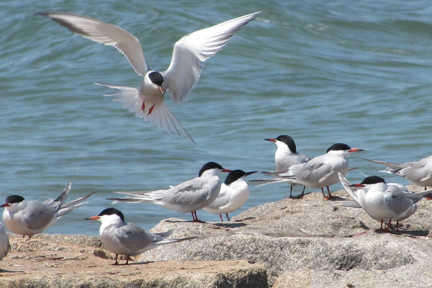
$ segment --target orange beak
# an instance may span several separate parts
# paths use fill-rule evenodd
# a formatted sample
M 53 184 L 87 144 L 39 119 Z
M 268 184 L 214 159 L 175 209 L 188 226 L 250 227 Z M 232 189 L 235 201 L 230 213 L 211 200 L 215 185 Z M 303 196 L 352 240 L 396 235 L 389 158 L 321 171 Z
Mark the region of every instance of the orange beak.
M 98 220 L 101 218 L 98 216 L 90 216 L 92 217 L 88 217 L 83 220 Z

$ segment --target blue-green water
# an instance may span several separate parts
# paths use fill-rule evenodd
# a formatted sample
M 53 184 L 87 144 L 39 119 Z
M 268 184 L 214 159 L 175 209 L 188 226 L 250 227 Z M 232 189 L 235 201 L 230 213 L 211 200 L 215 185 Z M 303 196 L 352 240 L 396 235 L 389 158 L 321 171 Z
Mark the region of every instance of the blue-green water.
M 370 175 L 379 173 L 377 165 L 364 161 L 360 157 L 397 162 L 416 160 L 432 154 L 431 140 L 432 70 L 432 4 L 428 1 L 281 1 L 141 1 L 135 0 L 113 1 L 1 1 L 0 9 L 0 199 L 12 193 L 39 200 L 56 197 L 68 182 L 72 181 L 70 200 L 96 190 L 89 204 L 60 219 L 47 233 L 98 234 L 98 225 L 81 220 L 112 205 L 105 198 L 117 190 L 151 190 L 164 188 L 195 177 L 203 164 L 214 160 L 229 169 L 258 170 L 274 170 L 275 145 L 262 139 L 289 133 L 295 140 L 300 152 L 313 156 L 321 154 L 334 142 L 343 142 L 353 147 L 363 148 L 367 152 L 351 154 L 350 165 L 361 168 L 348 174 L 349 181 L 362 180 L 362 173 Z M 124 57 L 114 49 L 79 37 L 47 18 L 33 15 L 45 10 L 61 10 L 93 17 L 122 27 L 140 39 L 148 64 L 153 69 L 164 71 L 169 65 L 173 44 L 185 34 L 246 14 L 261 10 L 259 18 L 240 30 L 218 54 L 207 61 L 200 80 L 185 104 L 176 105 L 167 94 L 165 102 L 198 144 L 194 145 L 186 138 L 178 138 L 142 120 L 102 95 L 111 90 L 92 84 L 98 82 L 135 87 L 142 82 Z M 190 214 L 181 214 L 149 204 L 120 204 L 115 206 L 123 211 L 127 219 L 149 229 L 166 217 L 178 217 L 191 220 Z M 244 207 L 232 215 L 254 206 L 284 198 L 288 195 L 288 186 L 276 184 L 263 187 L 251 187 L 251 195 Z M 199 211 L 200 219 L 218 221 L 218 216 Z M 385 175 L 387 180 L 408 184 L 403 178 Z M 333 185 L 332 190 L 340 189 L 341 185 Z

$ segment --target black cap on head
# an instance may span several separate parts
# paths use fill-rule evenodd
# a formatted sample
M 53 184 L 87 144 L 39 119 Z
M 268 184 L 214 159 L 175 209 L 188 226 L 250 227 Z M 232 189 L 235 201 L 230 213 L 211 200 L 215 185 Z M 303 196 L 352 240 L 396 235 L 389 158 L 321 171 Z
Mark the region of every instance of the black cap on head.
M 114 214 L 120 217 L 123 222 L 124 222 L 124 216 L 122 212 L 115 208 L 111 207 L 111 208 L 104 209 L 98 216 L 108 215 L 112 215 Z
M 291 151 L 291 152 L 296 153 L 296 145 L 293 139 L 288 135 L 281 135 L 276 138 L 276 139 L 284 143 L 288 146 Z
M 223 167 L 222 166 L 215 162 L 209 162 L 205 164 L 204 164 L 199 172 L 199 176 L 201 176 L 203 172 L 204 172 L 211 169 L 216 169 L 214 168 L 221 169 L 222 171 Z
M 258 171 L 245 172 L 242 170 L 232 170 L 228 175 L 225 180 L 224 183 L 225 185 L 229 185 L 234 182 L 243 177 L 243 176 L 247 176 L 251 174 L 255 173 Z
M 25 200 L 22 196 L 16 195 L 11 195 L 6 198 L 5 203 L 11 204 L 12 203 L 17 203 L 21 202 Z
M 384 179 L 378 176 L 369 176 L 365 178 L 361 183 L 362 184 L 373 184 L 382 183 L 386 183 Z
M 349 150 L 352 148 L 347 145 L 343 143 L 336 143 L 334 144 L 330 147 L 327 149 L 326 153 L 327 153 L 332 150 L 335 151 L 340 151 Z
M 227 186 L 228 185 L 236 181 L 242 177 L 246 175 L 246 173 L 242 170 L 232 170 L 228 175 L 225 180 L 224 182 Z
M 159 86 L 162 86 L 162 84 L 164 80 L 163 75 L 162 77 L 161 73 L 154 71 L 156 72 L 150 72 L 148 76 L 151 81 L 155 84 Z

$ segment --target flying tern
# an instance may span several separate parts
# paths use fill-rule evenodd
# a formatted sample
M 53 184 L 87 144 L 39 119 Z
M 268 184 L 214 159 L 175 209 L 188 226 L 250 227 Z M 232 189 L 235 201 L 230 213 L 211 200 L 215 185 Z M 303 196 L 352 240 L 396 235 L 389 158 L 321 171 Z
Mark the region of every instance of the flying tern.
M 57 222 L 59 218 L 86 203 L 78 203 L 88 198 L 96 192 L 91 193 L 87 195 L 66 203 L 64 203 L 71 190 L 71 182 L 69 182 L 63 192 L 55 200 L 49 199 L 43 202 L 25 200 L 22 196 L 16 195 L 8 196 L 4 204 L 0 206 L 5 208 L 3 212 L 3 221 L 6 227 L 13 233 L 23 235 L 23 239 L 27 234 L 30 239 L 33 235 L 41 233 L 48 228 Z
M 249 188 L 247 183 L 243 180 L 247 176 L 257 172 L 258 171 L 245 172 L 242 170 L 232 170 L 228 175 L 225 180 L 221 187 L 219 194 L 215 200 L 207 206 L 202 209 L 213 214 L 219 214 L 221 221 L 223 222 L 222 214 L 226 215 L 228 221 L 231 221 L 228 214 L 238 209 L 245 203 L 249 196 Z
M 136 37 L 120 27 L 91 18 L 66 12 L 54 11 L 37 13 L 39 15 L 49 17 L 71 31 L 83 37 L 99 43 L 114 47 L 127 58 L 137 74 L 143 77 L 141 86 L 137 88 L 97 83 L 97 84 L 120 90 L 106 95 L 115 97 L 115 101 L 124 102 L 123 107 L 155 125 L 162 128 L 166 129 L 168 133 L 174 132 L 181 137 L 179 130 L 183 131 L 195 144 L 191 137 L 165 105 L 163 101 L 167 89 L 171 92 L 172 100 L 177 103 L 181 103 L 185 101 L 200 77 L 205 61 L 216 54 L 233 36 L 240 28 L 257 17 L 260 12 L 253 13 L 230 20 L 211 27 L 194 32 L 185 36 L 175 43 L 172 56 L 171 62 L 167 70 L 163 72 L 152 70 L 148 67 L 140 42 Z
M 198 177 L 184 182 L 176 186 L 171 186 L 171 188 L 166 190 L 148 191 L 143 191 L 127 192 L 119 191 L 114 193 L 127 195 L 130 197 L 120 198 L 106 198 L 109 200 L 133 203 L 151 203 L 182 213 L 191 213 L 194 222 L 199 222 L 196 211 L 207 206 L 215 200 L 220 192 L 221 184 L 219 176 L 219 172 L 231 172 L 231 171 L 214 162 L 208 162 L 203 166 L 199 172 Z

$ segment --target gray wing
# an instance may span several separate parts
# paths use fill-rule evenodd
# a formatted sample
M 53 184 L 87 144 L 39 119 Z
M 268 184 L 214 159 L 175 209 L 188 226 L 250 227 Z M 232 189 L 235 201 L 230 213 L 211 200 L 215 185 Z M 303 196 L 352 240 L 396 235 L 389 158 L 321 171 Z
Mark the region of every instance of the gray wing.
M 402 169 L 400 173 L 410 181 L 418 185 L 422 185 L 422 182 L 427 181 L 432 178 L 432 156 L 431 156 L 424 158 L 417 162 L 409 162 L 409 167 Z
M 298 153 L 297 158 L 298 163 L 305 163 L 311 160 L 312 159 L 308 156 L 304 154 L 299 154 Z
M 9 238 L 7 234 L 4 225 L 0 221 L 0 260 L 4 258 L 8 253 L 10 250 L 10 245 Z
M 412 207 L 413 203 L 413 201 L 407 197 L 406 198 L 406 193 L 404 193 L 399 189 L 395 186 L 389 185 L 388 184 L 387 189 L 384 193 L 384 200 L 388 208 L 395 213 L 399 215 L 405 212 Z
M 132 197 L 118 198 L 106 198 L 110 200 L 125 202 L 140 202 L 157 204 L 175 210 L 171 205 L 178 206 L 193 206 L 198 203 L 201 203 L 209 197 L 209 193 L 212 187 L 210 187 L 208 183 L 198 177 L 180 184 L 167 190 L 161 190 L 146 192 L 125 192 L 119 191 L 114 193 L 130 195 Z
M 99 43 L 114 47 L 119 51 L 127 58 L 137 74 L 144 76 L 148 69 L 145 60 L 142 48 L 138 39 L 130 33 L 120 27 L 97 20 L 92 18 L 59 11 L 54 11 L 50 12 L 42 12 L 36 14 L 48 17 L 57 22 L 71 31 L 83 37 Z
M 323 162 L 319 161 L 315 161 L 313 160 L 317 158 L 314 158 L 301 167 L 301 170 L 297 172 L 298 171 L 294 172 L 296 180 L 300 181 L 314 182 L 323 180 L 334 171 L 330 165 L 325 165 Z M 291 168 L 290 171 L 291 173 Z
M 147 250 L 152 243 L 153 239 L 145 230 L 138 226 L 132 223 L 127 223 L 127 224 L 117 229 L 116 230 L 116 236 L 119 241 L 126 247 L 131 251 L 137 252 L 138 255 L 143 251 Z
M 409 167 L 409 164 L 407 163 L 398 163 L 386 162 L 375 160 L 368 159 L 364 158 L 360 158 L 367 161 L 368 161 L 386 166 L 391 173 L 395 173 L 400 170 L 404 168 Z
M 27 210 L 24 217 L 24 220 L 27 226 L 31 229 L 42 229 L 48 225 L 52 221 L 54 217 L 56 212 L 55 207 L 38 202 L 34 201 L 29 201 L 27 206 Z
M 163 90 L 167 89 L 171 92 L 173 101 L 179 103 L 184 102 L 192 89 L 199 79 L 205 61 L 216 54 L 240 28 L 255 18 L 261 12 L 258 12 L 236 18 L 208 28 L 200 30 L 185 36 L 175 43 L 171 63 L 167 70 L 163 73 L 165 80 L 163 84 Z

